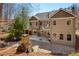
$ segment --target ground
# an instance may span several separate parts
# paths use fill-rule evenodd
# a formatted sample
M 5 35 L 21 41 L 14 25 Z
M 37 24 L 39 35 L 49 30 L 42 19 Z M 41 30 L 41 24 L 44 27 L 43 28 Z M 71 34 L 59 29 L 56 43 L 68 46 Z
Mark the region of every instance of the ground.
M 46 39 L 48 38 L 43 37 L 39 37 L 35 35 L 33 35 L 29 38 L 32 40 L 34 46 L 36 44 L 40 46 L 38 47 L 54 52 L 52 53 L 57 53 L 68 54 L 74 52 L 76 50 L 72 47 L 63 45 L 52 43 L 53 44 L 49 43 L 50 42 Z M 43 40 L 40 40 L 41 39 Z
M 75 51 L 73 47 L 66 46 L 58 44 L 55 44 L 51 43 L 53 44 L 49 43 L 50 42 L 46 39 L 48 38 L 42 37 L 44 36 L 38 37 L 37 35 L 33 35 L 29 37 L 34 47 L 36 45 L 40 47 L 38 48 L 40 48 L 38 52 L 33 52 L 28 54 L 24 53 L 20 54 L 15 54 L 16 50 L 16 46 L 17 47 L 19 43 L 15 43 L 15 44 L 7 48 L 2 51 L 0 51 L 0 55 L 29 55 L 42 56 L 47 56 L 51 55 L 51 53 L 54 55 L 66 55 L 71 53 Z M 40 41 L 40 39 L 41 39 L 41 40 Z
M 50 53 L 46 53 L 46 51 L 47 50 L 39 49 L 39 51 L 37 52 L 26 53 L 22 53 L 16 54 L 16 49 L 18 45 L 18 43 L 15 44 L 10 47 L 9 47 L 6 49 L 0 52 L 0 55 L 3 56 L 18 56 L 16 55 L 21 56 L 50 56 L 51 54 Z M 41 52 L 44 51 L 45 51 L 45 52 Z

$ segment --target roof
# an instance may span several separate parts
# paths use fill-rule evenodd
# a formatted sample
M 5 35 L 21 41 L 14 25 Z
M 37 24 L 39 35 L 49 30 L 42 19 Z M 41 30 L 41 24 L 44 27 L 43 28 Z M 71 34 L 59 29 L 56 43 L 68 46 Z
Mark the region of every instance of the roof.
M 29 19 L 32 20 L 39 20 L 40 18 L 36 16 L 33 16 Z
M 72 13 L 72 10 L 65 10 L 61 8 L 59 10 L 50 11 L 50 12 L 43 12 L 43 13 L 38 13 L 34 16 L 31 17 L 30 20 L 32 17 L 35 17 L 37 20 L 48 20 L 49 18 L 54 17 L 54 18 L 57 18 L 57 17 L 75 17 L 79 15 L 76 15 Z M 63 13 L 61 14 L 61 13 Z M 62 11 L 62 12 L 61 12 Z M 59 14 L 58 13 L 59 13 Z M 63 14 L 63 15 L 62 15 Z
M 75 17 L 77 16 L 73 14 L 68 12 L 69 11 L 65 11 L 64 9 L 59 9 L 59 10 L 53 13 L 50 17 L 53 18 L 65 17 Z
M 42 20 L 48 20 L 49 18 L 49 16 L 51 12 L 45 12 L 41 13 L 37 13 L 35 16 L 39 17 L 41 21 Z

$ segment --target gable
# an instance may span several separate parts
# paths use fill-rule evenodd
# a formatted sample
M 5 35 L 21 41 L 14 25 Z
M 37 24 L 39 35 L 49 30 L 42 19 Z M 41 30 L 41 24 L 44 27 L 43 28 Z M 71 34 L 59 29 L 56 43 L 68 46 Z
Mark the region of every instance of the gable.
M 49 18 L 49 14 L 52 12 L 44 12 L 40 13 L 36 13 L 38 14 L 34 15 L 40 18 L 40 20 L 48 20 Z
M 35 17 L 33 16 L 29 19 L 32 20 L 39 20 Z
M 63 10 L 60 10 L 50 18 L 56 18 L 67 17 L 73 17 L 75 16 Z

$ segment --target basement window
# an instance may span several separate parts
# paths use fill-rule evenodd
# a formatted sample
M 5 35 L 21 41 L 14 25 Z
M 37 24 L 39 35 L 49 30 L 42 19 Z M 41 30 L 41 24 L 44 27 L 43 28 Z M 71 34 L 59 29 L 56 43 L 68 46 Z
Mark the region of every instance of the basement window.
M 67 41 L 71 41 L 71 34 L 67 34 Z
M 63 34 L 60 34 L 60 40 L 63 40 Z

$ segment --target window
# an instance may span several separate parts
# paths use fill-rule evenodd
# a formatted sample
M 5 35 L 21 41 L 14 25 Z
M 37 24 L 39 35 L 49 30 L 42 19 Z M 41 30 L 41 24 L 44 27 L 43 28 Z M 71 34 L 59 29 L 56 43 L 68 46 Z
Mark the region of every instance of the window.
M 79 21 L 78 23 L 78 30 L 79 28 Z
M 56 37 L 56 33 L 53 33 L 53 36 Z
M 71 21 L 69 19 L 67 22 L 67 25 L 70 25 L 71 23 Z
M 38 22 L 41 24 L 39 25 L 42 25 L 42 21 Z
M 54 25 L 56 25 L 56 21 L 54 19 L 53 24 Z
M 37 23 L 36 21 L 36 25 L 37 27 Z
M 71 34 L 67 34 L 67 40 L 70 41 L 71 41 Z
M 31 25 L 32 25 L 31 21 L 30 24 Z
M 49 35 L 50 35 L 49 31 L 48 34 Z
M 60 34 L 60 40 L 63 40 L 63 34 Z
M 3 29 L 3 27 L 0 28 Z

